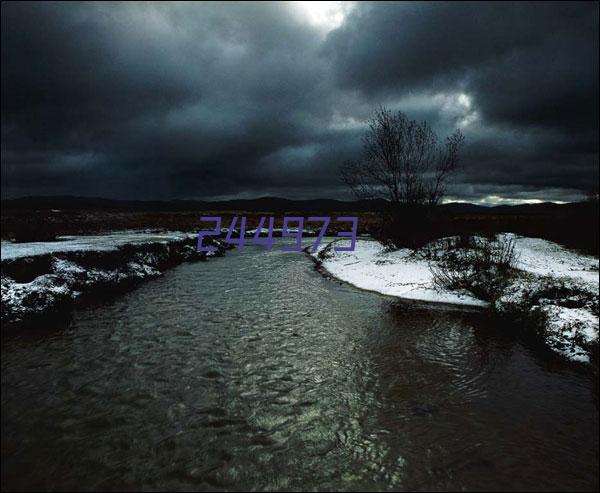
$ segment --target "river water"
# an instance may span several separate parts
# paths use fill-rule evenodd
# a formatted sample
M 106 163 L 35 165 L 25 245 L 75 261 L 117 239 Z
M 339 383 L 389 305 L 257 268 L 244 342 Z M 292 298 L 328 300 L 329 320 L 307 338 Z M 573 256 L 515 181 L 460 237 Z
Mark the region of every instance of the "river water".
M 400 302 L 322 278 L 304 253 L 265 253 L 259 248 L 247 247 L 244 252 L 230 251 L 225 258 L 182 265 L 120 297 L 75 309 L 70 327 L 2 337 L 2 489 L 225 489 L 418 490 L 501 489 L 569 490 L 598 488 L 598 394 L 596 378 L 554 359 L 544 359 L 479 313 Z

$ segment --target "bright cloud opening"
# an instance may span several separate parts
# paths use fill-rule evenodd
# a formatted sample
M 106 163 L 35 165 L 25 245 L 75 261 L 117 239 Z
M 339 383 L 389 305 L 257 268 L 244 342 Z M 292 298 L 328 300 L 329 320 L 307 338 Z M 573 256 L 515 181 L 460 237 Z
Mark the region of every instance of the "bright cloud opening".
M 304 22 L 325 32 L 328 32 L 341 26 L 348 14 L 354 7 L 355 2 L 333 1 L 295 1 L 297 2 L 289 2 L 294 10 Z

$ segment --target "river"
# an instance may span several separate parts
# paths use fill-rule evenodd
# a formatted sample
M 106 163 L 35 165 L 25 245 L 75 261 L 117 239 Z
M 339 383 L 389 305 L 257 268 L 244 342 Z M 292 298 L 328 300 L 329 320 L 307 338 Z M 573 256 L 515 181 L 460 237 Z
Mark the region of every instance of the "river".
M 557 490 L 598 489 L 598 380 L 570 365 L 540 355 L 478 313 L 397 301 L 322 278 L 304 253 L 265 253 L 258 247 L 247 247 L 244 252 L 231 251 L 223 258 L 178 267 L 124 295 L 77 307 L 68 327 L 2 336 L 2 489 L 227 489 L 278 489 Z

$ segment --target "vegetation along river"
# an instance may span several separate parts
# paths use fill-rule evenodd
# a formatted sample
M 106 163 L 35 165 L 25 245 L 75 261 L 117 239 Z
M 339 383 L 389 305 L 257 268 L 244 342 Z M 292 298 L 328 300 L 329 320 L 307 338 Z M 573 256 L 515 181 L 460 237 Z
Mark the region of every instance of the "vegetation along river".
M 4 335 L 2 347 L 2 489 L 10 489 L 390 489 L 565 489 L 598 489 L 598 397 L 595 377 L 554 359 L 545 359 L 479 313 L 401 302 L 322 278 L 304 253 L 266 253 L 258 246 L 204 263 L 184 264 L 122 296 L 77 308 L 68 328 Z

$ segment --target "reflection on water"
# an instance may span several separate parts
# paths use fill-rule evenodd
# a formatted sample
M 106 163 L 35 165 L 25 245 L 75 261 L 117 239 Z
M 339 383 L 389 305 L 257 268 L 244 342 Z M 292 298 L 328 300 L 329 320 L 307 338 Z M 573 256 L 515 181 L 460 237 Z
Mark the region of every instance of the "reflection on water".
M 264 253 L 251 247 L 243 253 L 229 252 L 227 258 L 181 266 L 111 302 L 78 309 L 70 328 L 45 334 L 11 336 L 2 342 L 2 489 L 384 489 L 593 489 L 598 487 L 598 418 L 593 379 L 566 366 L 556 368 L 540 360 L 517 341 L 486 323 L 482 315 L 439 308 L 424 309 L 327 281 L 314 271 L 312 264 L 303 254 Z

